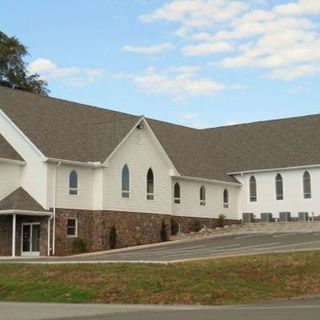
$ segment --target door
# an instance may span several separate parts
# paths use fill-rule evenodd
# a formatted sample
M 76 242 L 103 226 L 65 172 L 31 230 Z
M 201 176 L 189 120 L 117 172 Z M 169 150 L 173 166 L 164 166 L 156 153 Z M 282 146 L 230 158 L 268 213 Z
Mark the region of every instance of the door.
M 22 226 L 22 246 L 21 244 L 22 251 L 22 255 L 39 255 L 40 253 L 40 223 L 23 223 Z

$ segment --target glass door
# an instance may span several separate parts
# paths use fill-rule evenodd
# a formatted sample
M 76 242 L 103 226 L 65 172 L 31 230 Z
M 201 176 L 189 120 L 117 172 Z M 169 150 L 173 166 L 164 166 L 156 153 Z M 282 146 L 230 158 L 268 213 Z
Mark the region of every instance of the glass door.
M 40 223 L 26 223 L 22 224 L 22 255 L 39 255 L 40 251 Z

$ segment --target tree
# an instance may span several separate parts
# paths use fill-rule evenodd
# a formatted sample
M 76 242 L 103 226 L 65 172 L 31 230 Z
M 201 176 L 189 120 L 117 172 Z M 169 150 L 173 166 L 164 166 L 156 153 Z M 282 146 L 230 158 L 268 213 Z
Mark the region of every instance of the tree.
M 169 240 L 168 232 L 166 227 L 165 222 L 166 221 L 162 220 L 160 232 L 160 239 L 163 243 L 164 242 Z
M 40 78 L 39 74 L 29 74 L 26 62 L 22 59 L 29 54 L 28 53 L 27 48 L 15 37 L 9 37 L 4 33 L 0 31 L 0 85 L 15 89 L 18 89 L 35 93 L 43 95 L 48 95 L 49 91 L 47 82 Z
M 114 249 L 116 247 L 117 239 L 117 231 L 115 225 L 112 225 L 111 230 L 110 228 L 109 239 L 109 245 L 110 249 Z

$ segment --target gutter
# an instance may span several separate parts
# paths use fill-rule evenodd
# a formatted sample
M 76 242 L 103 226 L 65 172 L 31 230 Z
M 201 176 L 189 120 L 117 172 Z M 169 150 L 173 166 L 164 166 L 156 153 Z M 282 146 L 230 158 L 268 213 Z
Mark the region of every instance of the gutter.
M 53 214 L 52 212 L 44 211 L 45 212 L 40 211 L 24 210 L 15 209 L 13 210 L 7 209 L 9 210 L 0 210 L 0 215 L 3 214 L 8 215 L 6 214 L 11 214 L 28 215 L 41 216 L 45 215 L 48 216 L 52 216 Z
M 228 185 L 237 187 L 241 187 L 242 186 L 240 183 L 232 182 L 223 181 L 219 180 L 211 179 L 201 178 L 186 176 L 172 176 L 172 178 L 180 179 L 184 180 L 199 181 L 209 183 L 219 184 L 224 185 Z
M 44 161 L 44 162 L 57 164 L 74 165 L 86 167 L 97 168 L 107 167 L 104 165 L 100 162 L 89 162 L 91 161 L 85 162 L 77 161 L 60 159 L 56 158 L 46 158 Z
M 22 166 L 25 166 L 26 164 L 27 163 L 23 160 L 17 160 L 4 158 L 0 158 L 0 162 L 5 163 L 14 164 Z

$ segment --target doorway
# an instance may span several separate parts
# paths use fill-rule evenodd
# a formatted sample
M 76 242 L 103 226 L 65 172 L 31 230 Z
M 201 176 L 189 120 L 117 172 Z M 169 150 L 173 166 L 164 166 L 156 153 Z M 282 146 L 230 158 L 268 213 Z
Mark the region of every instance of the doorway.
M 21 255 L 25 256 L 28 255 L 35 256 L 39 256 L 40 254 L 40 223 L 24 223 L 22 224 L 21 245 Z

